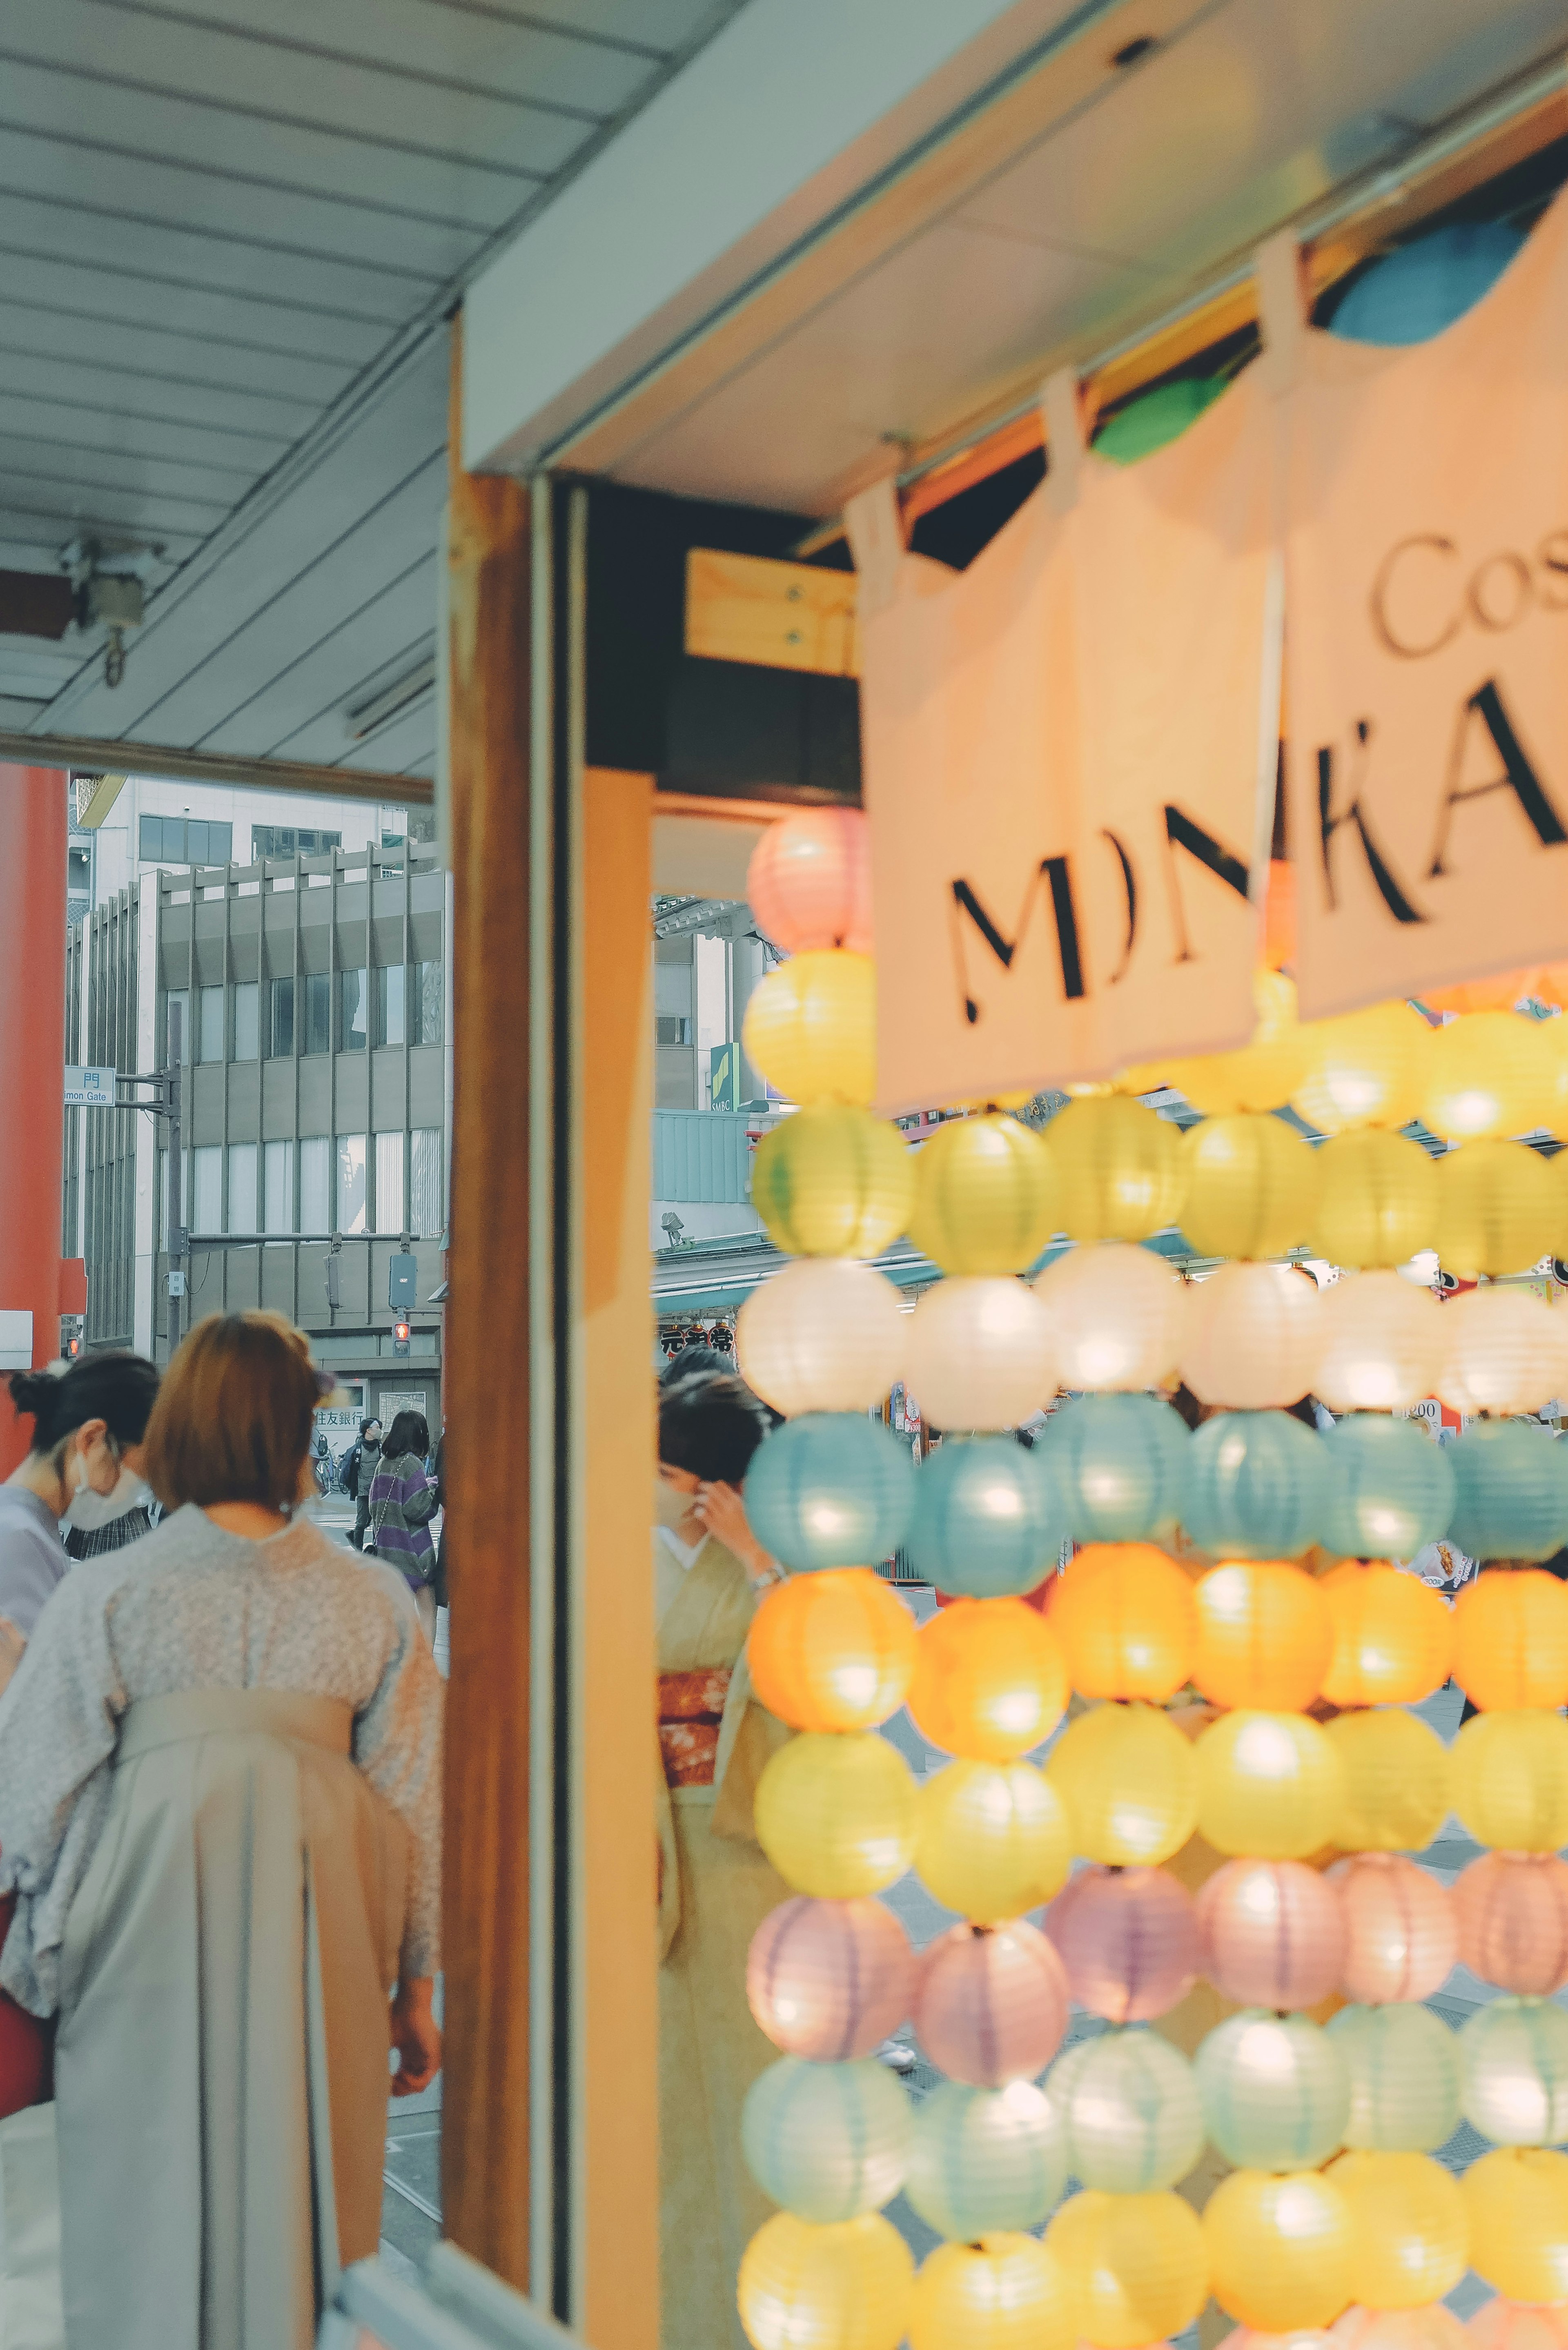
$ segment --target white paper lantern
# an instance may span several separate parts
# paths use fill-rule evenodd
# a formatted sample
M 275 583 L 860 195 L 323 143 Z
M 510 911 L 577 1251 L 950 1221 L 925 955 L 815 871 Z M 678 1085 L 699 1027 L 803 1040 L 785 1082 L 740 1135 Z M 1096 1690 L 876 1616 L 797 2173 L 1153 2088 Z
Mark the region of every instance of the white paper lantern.
M 1568 1316 L 1560 1317 L 1541 1299 L 1523 1288 L 1491 1284 L 1458 1295 L 1439 1308 L 1444 1344 L 1436 1370 L 1436 1392 L 1451 1409 L 1472 1413 L 1532 1414 L 1562 1391 L 1568 1374 Z
M 1396 1272 L 1384 1270 L 1345 1275 L 1323 1292 L 1318 1305 L 1324 1338 L 1313 1390 L 1333 1411 L 1371 1410 L 1387 1412 L 1403 1409 L 1431 1394 L 1443 1348 L 1447 1311 L 1429 1290 L 1417 1287 Z
M 854 1412 L 878 1405 L 902 1372 L 906 1320 L 896 1286 L 875 1269 L 851 1259 L 801 1258 L 761 1284 L 739 1310 L 736 1340 L 738 1369 L 758 1396 L 787 1417 L 808 1412 Z
M 1084 2053 L 1058 2082 L 1054 2072 L 1048 2090 L 1063 2118 L 1069 2169 L 1085 2188 L 1116 2193 L 1145 2193 L 1172 2188 L 1192 2170 L 1203 2150 L 1206 2122 L 1198 2084 L 1190 2062 L 1161 2036 L 1141 2025 L 1111 2032 L 1081 2044 Z
M 922 1295 L 908 1328 L 904 1378 L 927 1422 L 948 1430 L 999 1430 L 1015 1426 L 1051 1399 L 1057 1384 L 1050 1315 L 1033 1291 L 1012 1277 L 969 1276 L 943 1279 Z
M 1040 1274 L 1034 1290 L 1049 1311 L 1060 1384 L 1070 1391 L 1128 1391 L 1160 1387 L 1174 1372 L 1180 1349 L 1181 1313 L 1185 1298 L 1183 1284 L 1166 1261 L 1142 1245 L 1110 1241 L 1076 1245 Z
M 1506 1994 L 1475 2012 L 1458 2034 L 1461 2105 L 1466 2120 L 1496 2145 L 1534 2147 L 1563 2144 L 1568 2137 L 1568 2016 L 1552 2000 Z
M 1201 1401 L 1211 1406 L 1259 1409 L 1289 1405 L 1314 1389 L 1323 1345 L 1322 1300 L 1311 1276 L 1280 1263 L 1240 1262 L 1226 1264 L 1195 1287 L 1187 1299 L 1180 1359 L 1181 1377 Z

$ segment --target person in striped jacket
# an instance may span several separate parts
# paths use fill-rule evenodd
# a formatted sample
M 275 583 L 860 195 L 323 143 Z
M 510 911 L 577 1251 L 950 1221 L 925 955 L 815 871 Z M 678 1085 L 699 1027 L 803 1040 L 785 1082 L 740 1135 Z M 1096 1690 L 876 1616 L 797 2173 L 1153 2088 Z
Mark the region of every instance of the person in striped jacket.
M 400 1572 L 411 1588 L 426 1634 L 433 1645 L 436 1605 L 432 1581 L 437 1549 L 430 1525 L 440 1506 L 440 1488 L 426 1470 L 430 1441 L 427 1420 L 420 1412 L 400 1410 L 387 1433 L 369 1491 L 369 1551 Z

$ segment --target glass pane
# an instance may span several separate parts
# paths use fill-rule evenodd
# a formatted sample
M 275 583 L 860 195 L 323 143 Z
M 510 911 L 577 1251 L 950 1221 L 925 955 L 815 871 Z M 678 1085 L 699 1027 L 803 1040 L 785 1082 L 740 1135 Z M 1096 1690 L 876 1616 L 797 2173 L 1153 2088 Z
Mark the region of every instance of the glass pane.
M 295 982 L 290 978 L 275 980 L 271 983 L 271 1054 L 273 1057 L 289 1057 L 294 1050 Z
M 185 829 L 185 860 L 192 864 L 206 864 L 209 860 L 209 826 L 206 821 L 187 819 Z
M 141 858 L 154 860 L 161 858 L 163 851 L 163 820 L 159 816 L 144 815 L 140 818 L 140 854 Z
M 233 824 L 214 822 L 209 824 L 209 847 L 211 860 L 214 863 L 226 863 L 231 860 L 233 852 Z
M 299 1146 L 299 1182 L 300 1199 L 299 1227 L 302 1232 L 318 1236 L 327 1233 L 331 1227 L 329 1197 L 330 1142 L 327 1137 L 304 1138 Z
M 343 1050 L 363 1049 L 367 1043 L 369 996 L 369 971 L 346 969 L 339 975 L 341 1011 L 339 1048 Z
M 417 963 L 414 968 L 413 1043 L 433 1045 L 442 1043 L 442 969 L 439 961 Z
M 234 989 L 234 1055 L 235 1060 L 250 1061 L 259 1058 L 259 985 L 255 983 L 237 983 Z
M 337 1216 L 334 1229 L 346 1235 L 367 1231 L 366 1170 L 366 1136 L 359 1135 L 338 1136 L 337 1145 Z
M 377 1133 L 376 1139 L 376 1230 L 380 1233 L 400 1234 L 403 1230 L 403 1180 L 404 1137 L 401 1130 Z
M 192 1041 L 188 991 L 169 991 L 167 997 L 165 1066 L 172 1066 L 176 1060 L 190 1060 Z
M 220 986 L 199 989 L 200 1035 L 198 1057 L 202 1063 L 222 1061 L 224 1056 L 224 990 Z
M 229 1146 L 229 1185 L 227 1230 L 233 1234 L 254 1233 L 257 1229 L 257 1146 L 252 1142 Z
M 305 980 L 306 1009 L 304 1051 L 308 1055 L 327 1053 L 331 1049 L 331 982 L 329 974 L 310 974 Z
M 265 1146 L 265 1230 L 270 1233 L 287 1233 L 293 1230 L 293 1145 L 289 1140 L 268 1141 Z
M 223 1151 L 221 1146 L 202 1146 L 192 1150 L 192 1188 L 187 1222 L 192 1231 L 214 1234 L 222 1231 L 222 1197 Z
M 405 1041 L 405 966 L 400 965 L 378 967 L 375 972 L 376 996 L 376 1043 L 379 1045 L 400 1045 Z
M 442 1204 L 443 1183 L 442 1130 L 438 1128 L 414 1129 L 411 1138 L 410 1227 L 414 1238 L 438 1239 L 443 1227 Z

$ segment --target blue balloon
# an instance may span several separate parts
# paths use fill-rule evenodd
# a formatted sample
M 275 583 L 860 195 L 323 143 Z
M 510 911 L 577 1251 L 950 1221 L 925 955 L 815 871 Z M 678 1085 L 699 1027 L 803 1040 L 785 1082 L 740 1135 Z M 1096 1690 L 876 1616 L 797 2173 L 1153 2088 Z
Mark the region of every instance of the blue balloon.
M 1079 1543 L 1150 1540 L 1174 1526 L 1179 1515 L 1184 1467 L 1192 1437 L 1174 1408 L 1150 1394 L 1087 1394 L 1064 1403 L 1048 1420 L 1035 1449 L 1054 1475 L 1065 1504 L 1067 1533 Z
M 1504 222 L 1458 224 L 1436 229 L 1375 263 L 1352 286 L 1334 313 L 1330 330 L 1342 338 L 1383 346 L 1406 346 L 1430 339 L 1459 317 L 1490 290 L 1526 241 L 1521 232 Z
M 877 1564 L 890 1556 L 905 1539 L 914 1505 L 915 1473 L 910 1450 L 879 1422 L 859 1414 L 807 1414 L 788 1421 L 757 1449 L 744 1482 L 744 1505 L 752 1531 L 766 1550 L 784 1565 L 799 1572 Z
M 1455 1498 L 1448 1532 L 1465 1554 L 1480 1561 L 1494 1558 L 1544 1559 L 1568 1540 L 1568 1450 L 1536 1420 L 1479 1420 L 1446 1449 L 1455 1480 Z
M 915 1482 L 915 1509 L 908 1541 L 909 1557 L 917 1573 L 945 1593 L 985 1598 L 1022 1595 L 1034 1590 L 1054 1567 L 1069 1529 L 1062 1488 L 1042 1451 L 1024 1450 L 1010 1436 L 948 1437 L 919 1470 Z
M 1214 1556 L 1224 1558 L 1293 1559 L 1316 1541 L 1329 1474 L 1323 1440 L 1315 1432 L 1283 1410 L 1232 1411 L 1210 1419 L 1195 1434 L 1187 1455 L 1180 1517 L 1191 1542 Z
M 1448 1532 L 1454 1503 L 1455 1480 L 1447 1448 L 1434 1441 L 1415 1420 L 1363 1411 L 1344 1417 L 1322 1440 L 1329 1461 L 1318 1539 L 1328 1552 L 1348 1557 L 1407 1560 Z

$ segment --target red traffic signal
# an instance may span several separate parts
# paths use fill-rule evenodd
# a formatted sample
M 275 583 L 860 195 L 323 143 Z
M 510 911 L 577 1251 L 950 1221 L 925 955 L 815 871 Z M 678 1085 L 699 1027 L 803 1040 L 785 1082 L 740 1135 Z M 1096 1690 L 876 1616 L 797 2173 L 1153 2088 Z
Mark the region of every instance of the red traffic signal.
M 405 1344 L 409 1341 L 410 1334 L 410 1325 L 407 1319 L 398 1319 L 393 1326 L 393 1334 L 395 1341 L 400 1344 Z

